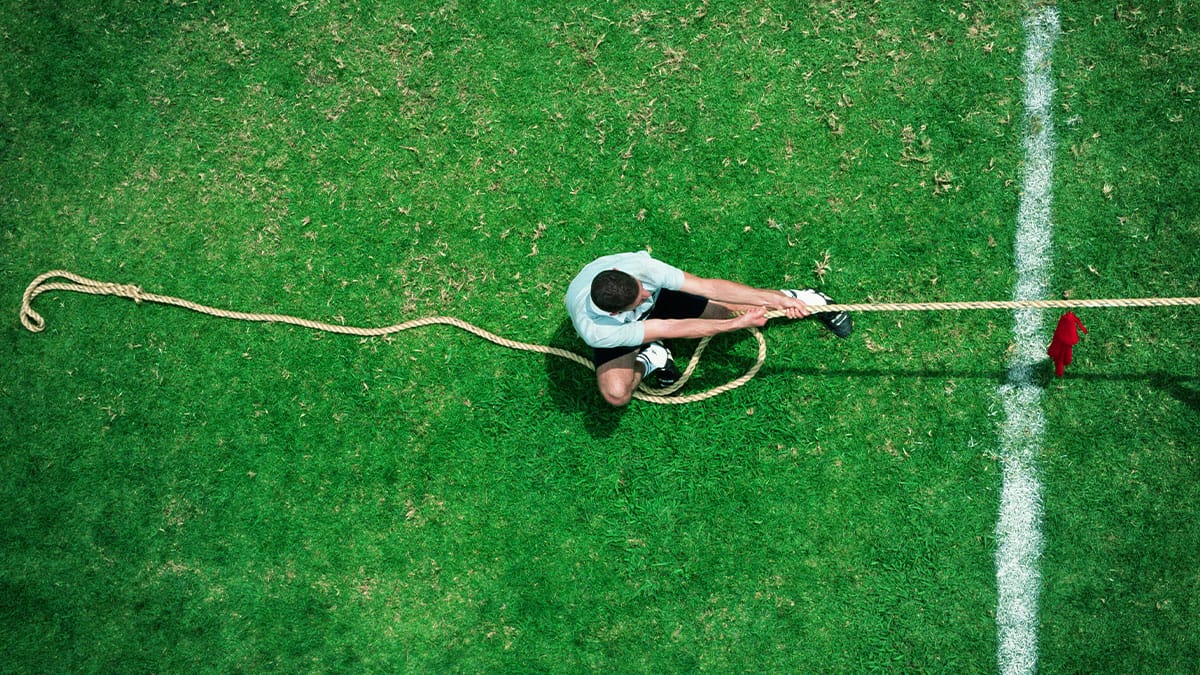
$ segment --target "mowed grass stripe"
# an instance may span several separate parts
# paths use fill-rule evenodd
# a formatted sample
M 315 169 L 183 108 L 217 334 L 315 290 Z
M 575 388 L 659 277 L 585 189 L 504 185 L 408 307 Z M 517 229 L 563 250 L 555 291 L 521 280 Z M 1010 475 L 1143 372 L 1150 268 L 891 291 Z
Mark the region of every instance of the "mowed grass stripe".
M 1041 486 L 1037 475 L 1036 456 L 1042 442 L 1044 419 L 1041 404 L 1041 389 L 1032 379 L 1032 366 L 1043 358 L 1041 338 L 1042 319 L 1040 310 L 1019 310 L 1014 313 L 1015 352 L 1010 364 L 1007 383 L 999 387 L 1006 415 L 1001 435 L 1003 478 L 1000 510 L 997 526 L 997 589 L 998 665 L 1001 673 L 1031 673 L 1036 671 L 1038 607 L 1041 579 L 1038 564 L 1042 549 Z M 1051 213 L 1054 137 L 1051 105 L 1054 91 L 1051 64 L 1052 49 L 1060 27 L 1055 9 L 1047 6 L 1026 19 L 1027 44 L 1024 58 L 1026 130 L 1024 167 L 1014 256 L 1018 273 L 1014 300 L 1042 299 L 1047 293 L 1052 237 Z

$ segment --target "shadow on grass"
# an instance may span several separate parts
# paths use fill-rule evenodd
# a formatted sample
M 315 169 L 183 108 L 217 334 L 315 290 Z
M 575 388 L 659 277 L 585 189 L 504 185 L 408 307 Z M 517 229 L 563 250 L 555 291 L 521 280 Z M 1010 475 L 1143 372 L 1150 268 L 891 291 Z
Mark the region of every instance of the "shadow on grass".
M 562 411 L 581 413 L 584 417 L 584 426 L 593 437 L 604 438 L 611 436 L 618 427 L 626 409 L 608 406 L 597 390 L 594 375 L 590 370 L 559 357 L 546 355 L 545 364 L 552 400 Z M 944 369 L 930 368 L 912 369 L 877 367 L 849 368 L 790 368 L 772 367 L 769 361 L 759 373 L 761 378 L 783 375 L 797 377 L 839 377 L 933 379 L 974 379 L 989 380 L 1000 386 L 1008 381 L 1009 369 Z M 1069 372 L 1061 379 L 1054 376 L 1053 363 L 1047 359 L 1033 366 L 1033 383 L 1044 389 L 1059 381 L 1110 382 L 1145 382 L 1162 391 L 1200 414 L 1200 377 L 1181 376 L 1165 372 L 1105 374 Z M 704 373 L 688 384 L 683 393 L 702 391 L 733 379 L 747 370 L 755 359 L 729 352 L 737 342 L 748 339 L 743 333 L 719 336 L 711 342 L 701 367 Z M 576 335 L 569 319 L 564 319 L 547 343 L 551 346 L 589 356 L 591 351 Z M 679 364 L 683 367 L 695 345 L 695 341 L 682 341 L 671 347 Z
M 1152 386 L 1165 391 L 1174 398 L 1189 407 L 1195 412 L 1200 413 L 1200 378 L 1194 377 L 1190 378 L 1170 375 L 1161 372 L 1148 375 L 1148 380 Z
M 608 438 L 615 432 L 626 409 L 612 407 L 606 403 L 597 388 L 594 372 L 586 367 L 554 355 L 545 355 L 544 362 L 550 384 L 549 392 L 554 404 L 566 413 L 582 413 L 585 430 L 592 436 L 598 438 Z M 569 318 L 564 318 L 548 341 L 548 346 L 577 353 L 590 358 L 591 351 L 576 334 Z
M 615 408 L 606 403 L 598 391 L 594 373 L 585 367 L 557 356 L 545 355 L 545 366 L 550 385 L 550 395 L 559 409 L 569 413 L 582 413 L 585 428 L 593 437 L 606 438 L 614 433 L 628 408 Z M 745 332 L 714 336 L 707 349 L 705 358 L 695 377 L 685 389 L 683 393 L 702 391 L 725 383 L 741 375 L 754 365 L 755 359 L 747 354 L 731 352 L 738 343 L 752 340 Z M 547 342 L 549 346 L 574 352 L 590 358 L 591 351 L 576 334 L 569 319 L 564 319 Z M 695 340 L 679 340 L 668 344 L 682 369 L 699 342 Z M 742 347 L 738 352 L 746 352 L 748 348 Z
M 1046 390 L 1058 382 L 1080 381 L 1085 382 L 1144 382 L 1164 392 L 1200 414 L 1200 377 L 1176 375 L 1161 371 L 1142 373 L 1126 373 L 1110 374 L 1067 372 L 1063 378 L 1055 377 L 1053 363 L 1048 360 L 1034 365 L 1033 383 Z M 1000 387 L 1008 381 L 1009 370 L 998 370 L 936 369 L 842 368 L 779 368 L 763 367 L 758 376 L 789 375 L 795 377 L 840 377 L 931 379 L 973 379 L 990 380 Z

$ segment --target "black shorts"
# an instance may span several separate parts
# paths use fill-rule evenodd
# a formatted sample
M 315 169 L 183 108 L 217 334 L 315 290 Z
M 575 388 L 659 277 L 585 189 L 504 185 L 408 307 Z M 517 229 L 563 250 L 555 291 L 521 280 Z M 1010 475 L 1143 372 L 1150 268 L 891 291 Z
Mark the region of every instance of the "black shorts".
M 709 301 L 704 297 L 680 291 L 662 289 L 655 305 L 644 319 L 688 319 L 700 317 L 707 307 Z M 630 347 L 600 348 L 594 348 L 593 361 L 594 365 L 598 367 L 617 358 L 640 350 L 644 345 Z

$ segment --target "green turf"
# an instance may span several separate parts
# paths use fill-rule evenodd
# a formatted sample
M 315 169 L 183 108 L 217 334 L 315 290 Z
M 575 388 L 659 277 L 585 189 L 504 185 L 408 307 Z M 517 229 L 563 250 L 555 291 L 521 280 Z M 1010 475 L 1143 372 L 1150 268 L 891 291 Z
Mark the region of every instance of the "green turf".
M 5 321 L 0 399 L 0 646 L 10 671 L 734 671 L 995 671 L 995 527 L 1000 486 L 999 395 L 1013 333 L 1008 313 L 859 315 L 853 338 L 836 342 L 813 324 L 770 324 L 767 367 L 747 386 L 701 404 L 606 409 L 587 370 L 563 360 L 502 349 L 445 326 L 366 341 L 284 326 L 224 322 L 172 308 L 60 292 L 38 298 L 48 329 L 34 336 L 16 322 L 22 288 L 53 267 L 223 307 L 377 326 L 435 313 L 457 316 L 508 337 L 580 350 L 560 303 L 570 277 L 598 254 L 644 249 L 691 272 L 773 287 L 819 286 L 844 301 L 1009 299 L 1015 279 L 1013 249 L 1021 171 L 1023 3 L 559 3 L 532 9 L 501 2 L 397 3 L 41 2 L 0 1 L 0 280 Z M 1197 427 L 1200 405 L 1196 310 L 1080 311 L 1089 330 L 1066 379 L 1041 371 L 1048 432 L 1042 457 L 1046 542 L 1040 649 L 1045 670 L 1184 672 L 1200 658 Z M 1200 296 L 1200 225 L 1196 206 L 1200 24 L 1185 2 L 1098 7 L 1064 3 L 1054 67 L 1058 93 L 1054 292 L 1073 297 Z M 714 341 L 693 388 L 718 385 L 753 363 L 753 341 L 732 335 Z
M 1197 434 L 1200 396 L 1195 337 L 1196 309 L 1089 313 L 1086 323 L 1090 332 L 1077 381 L 1050 388 L 1046 402 L 1050 421 L 1044 462 L 1046 481 L 1046 588 L 1042 635 L 1045 668 L 1058 671 L 1187 672 L 1200 660 L 1200 564 L 1200 531 L 1195 518 L 1200 471 Z M 1200 58 L 1200 17 L 1184 4 L 1155 3 L 1108 13 L 1076 11 L 1065 15 L 1060 82 L 1061 103 L 1056 276 L 1064 293 L 1114 296 L 1199 295 L 1200 227 L 1193 188 L 1200 176 L 1194 152 L 1200 122 L 1194 90 Z

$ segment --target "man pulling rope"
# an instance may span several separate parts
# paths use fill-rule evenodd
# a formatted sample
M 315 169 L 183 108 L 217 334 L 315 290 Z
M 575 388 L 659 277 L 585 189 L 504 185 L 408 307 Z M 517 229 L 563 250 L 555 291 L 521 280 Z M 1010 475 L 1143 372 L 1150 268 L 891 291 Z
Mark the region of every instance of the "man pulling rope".
M 781 310 L 788 319 L 809 317 L 811 307 L 832 303 L 832 299 L 816 290 L 773 290 L 754 288 L 734 281 L 697 277 L 651 257 L 644 251 L 603 256 L 584 267 L 571 283 L 564 299 L 577 334 L 592 348 L 598 388 L 607 402 L 615 406 L 625 406 L 644 379 L 653 375 L 661 389 L 669 389 L 682 377 L 663 341 L 672 338 L 706 338 L 725 332 L 764 326 L 768 309 Z M 852 321 L 846 312 L 813 314 L 840 338 L 851 335 Z

